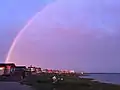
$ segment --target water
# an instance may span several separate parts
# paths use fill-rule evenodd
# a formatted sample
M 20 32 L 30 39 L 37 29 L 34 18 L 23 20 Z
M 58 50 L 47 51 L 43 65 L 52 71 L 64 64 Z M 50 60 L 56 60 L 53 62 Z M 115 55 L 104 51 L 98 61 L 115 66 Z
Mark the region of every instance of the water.
M 97 80 L 101 82 L 109 83 L 118 84 L 120 85 L 120 73 L 118 74 L 89 74 L 89 76 L 81 76 L 84 78 L 92 78 Z

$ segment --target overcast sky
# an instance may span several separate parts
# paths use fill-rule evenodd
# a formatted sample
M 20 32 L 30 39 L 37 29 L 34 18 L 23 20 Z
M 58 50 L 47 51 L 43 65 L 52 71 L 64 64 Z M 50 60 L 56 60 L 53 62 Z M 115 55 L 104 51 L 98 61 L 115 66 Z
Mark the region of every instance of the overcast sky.
M 15 46 L 11 54 L 10 55 L 9 61 L 21 65 L 25 64 L 28 65 L 32 64 L 35 65 L 39 65 L 44 68 L 71 69 L 81 70 L 91 72 L 119 72 L 120 68 L 120 64 L 119 66 L 120 60 L 120 33 L 119 29 L 120 25 L 120 1 L 118 0 L 59 0 L 50 4 L 49 4 L 40 11 L 40 13 L 37 13 L 35 18 L 24 30 L 24 33 L 22 33 Z
M 120 68 L 120 39 L 120 33 L 119 29 L 120 23 L 120 0 L 59 0 L 55 2 L 51 0 L 4 0 L 0 2 L 0 58 L 0 62 L 4 62 L 7 54 L 14 38 L 15 38 L 18 32 L 27 24 L 28 20 L 35 15 L 38 11 L 40 12 L 29 26 L 25 30 L 21 37 L 16 44 L 14 49 L 9 60 L 18 64 L 24 64 L 28 65 L 30 64 L 39 65 L 46 68 L 63 68 L 81 70 L 91 72 L 119 72 Z
M 23 28 L 30 18 L 34 16 L 36 12 L 41 11 L 44 7 L 44 6 L 53 1 L 54 0 L 1 0 L 0 3 L 0 60 L 1 62 L 5 61 L 5 58 L 10 47 L 14 38 L 15 38 L 18 32 Z

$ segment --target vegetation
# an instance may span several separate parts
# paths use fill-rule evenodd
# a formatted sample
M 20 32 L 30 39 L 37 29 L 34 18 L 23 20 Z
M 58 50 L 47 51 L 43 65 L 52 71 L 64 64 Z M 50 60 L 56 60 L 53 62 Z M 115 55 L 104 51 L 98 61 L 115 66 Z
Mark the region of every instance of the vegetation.
M 28 77 L 24 80 L 20 83 L 22 83 L 33 86 L 35 88 L 37 89 L 35 90 L 53 90 L 55 88 L 57 90 L 120 90 L 120 86 L 118 85 L 111 84 L 101 83 L 97 81 L 92 81 L 93 79 L 84 78 L 80 78 L 76 76 L 74 76 L 68 75 L 70 76 L 65 75 L 51 74 L 41 74 L 39 75 L 32 75 Z M 63 78 L 65 79 L 61 81 L 60 79 L 57 83 L 52 83 L 52 81 L 51 77 L 53 76 L 55 75 L 59 78 Z

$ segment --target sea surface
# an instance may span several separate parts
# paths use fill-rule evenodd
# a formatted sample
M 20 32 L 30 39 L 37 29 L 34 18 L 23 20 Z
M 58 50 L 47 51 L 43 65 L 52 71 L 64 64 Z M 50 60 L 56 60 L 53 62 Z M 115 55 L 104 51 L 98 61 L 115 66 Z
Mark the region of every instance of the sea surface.
M 107 73 L 103 74 L 90 74 L 87 76 L 81 76 L 84 78 L 92 78 L 101 82 L 110 83 L 115 84 L 119 84 L 120 86 L 120 73 L 110 73 L 106 74 Z

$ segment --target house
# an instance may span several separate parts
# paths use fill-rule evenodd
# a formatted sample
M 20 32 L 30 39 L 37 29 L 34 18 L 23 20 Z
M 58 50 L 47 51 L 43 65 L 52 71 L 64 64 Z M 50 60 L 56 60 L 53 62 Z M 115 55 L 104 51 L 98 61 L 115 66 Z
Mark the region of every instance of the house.
M 13 73 L 14 73 L 15 69 L 15 67 L 16 67 L 14 63 L 0 63 L 0 75 L 4 76 L 2 75 L 7 76 L 8 76 Z

